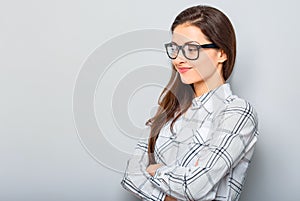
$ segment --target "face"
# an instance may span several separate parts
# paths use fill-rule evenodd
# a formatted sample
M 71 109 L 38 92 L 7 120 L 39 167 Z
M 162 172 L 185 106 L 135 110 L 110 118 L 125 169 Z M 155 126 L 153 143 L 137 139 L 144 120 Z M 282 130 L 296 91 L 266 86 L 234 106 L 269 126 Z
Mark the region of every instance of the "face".
M 213 48 L 201 48 L 199 54 L 199 58 L 196 60 L 190 60 L 184 57 L 181 49 L 176 59 L 172 60 L 172 63 L 180 75 L 182 82 L 186 84 L 194 84 L 206 82 L 211 81 L 211 79 L 223 79 L 221 75 L 221 71 L 223 63 L 227 58 L 225 53 L 219 49 Z M 208 44 L 212 43 L 202 32 L 198 27 L 191 25 L 183 24 L 179 25 L 174 29 L 172 37 L 172 41 L 181 46 L 188 42 L 199 45 Z

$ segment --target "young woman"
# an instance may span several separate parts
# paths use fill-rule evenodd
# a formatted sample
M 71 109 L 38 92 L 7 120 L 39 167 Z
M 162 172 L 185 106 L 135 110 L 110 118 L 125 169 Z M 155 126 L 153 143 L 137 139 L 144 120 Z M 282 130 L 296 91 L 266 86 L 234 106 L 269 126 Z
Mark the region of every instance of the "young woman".
M 232 94 L 230 84 L 226 83 L 233 69 L 236 53 L 236 40 L 233 26 L 227 17 L 216 8 L 201 5 L 191 7 L 181 12 L 176 18 L 171 27 L 172 39 L 170 43 L 165 44 L 167 54 L 172 62 L 172 73 L 170 81 L 161 94 L 159 100 L 159 108 L 154 116 L 145 123 L 151 129 L 147 140 L 138 142 L 134 155 L 129 159 L 124 177 L 121 183 L 123 187 L 144 200 L 238 200 L 242 189 L 245 176 L 256 142 L 258 133 L 257 126 L 257 115 L 254 109 L 247 101 Z

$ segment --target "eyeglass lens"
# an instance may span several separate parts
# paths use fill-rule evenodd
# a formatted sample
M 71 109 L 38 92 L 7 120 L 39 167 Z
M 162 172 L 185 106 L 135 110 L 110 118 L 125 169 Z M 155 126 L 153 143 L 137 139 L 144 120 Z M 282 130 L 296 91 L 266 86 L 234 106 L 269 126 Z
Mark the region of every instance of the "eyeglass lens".
M 180 49 L 182 49 L 183 55 L 188 59 L 197 59 L 199 54 L 199 45 L 193 44 L 185 44 L 182 46 L 178 46 L 177 44 L 173 43 L 168 43 L 170 44 L 166 44 L 166 48 L 168 56 L 172 59 L 174 59 L 178 56 Z

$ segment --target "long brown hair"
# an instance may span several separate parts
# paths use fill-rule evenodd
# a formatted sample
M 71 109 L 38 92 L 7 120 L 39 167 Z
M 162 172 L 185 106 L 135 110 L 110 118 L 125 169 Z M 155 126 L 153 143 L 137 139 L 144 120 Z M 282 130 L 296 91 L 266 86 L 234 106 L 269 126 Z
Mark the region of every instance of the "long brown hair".
M 203 33 L 210 41 L 218 46 L 227 56 L 227 60 L 223 62 L 222 75 L 225 81 L 227 80 L 232 72 L 235 61 L 236 53 L 236 41 L 234 29 L 230 21 L 227 16 L 217 9 L 209 6 L 199 5 L 184 9 L 175 19 L 171 27 L 171 33 L 173 34 L 174 30 L 178 25 L 185 24 L 191 25 L 200 28 Z M 194 97 L 195 92 L 193 84 L 186 84 L 182 83 L 179 75 L 174 66 L 172 64 L 172 73 L 169 82 L 160 95 L 158 101 L 159 107 L 155 115 L 146 122 L 146 125 L 151 126 L 151 129 L 148 144 L 148 151 L 149 165 L 156 163 L 154 155 L 156 140 L 160 131 L 164 125 L 173 118 L 170 127 L 170 131 L 174 133 L 173 127 L 175 122 L 181 115 L 185 113 L 190 106 Z

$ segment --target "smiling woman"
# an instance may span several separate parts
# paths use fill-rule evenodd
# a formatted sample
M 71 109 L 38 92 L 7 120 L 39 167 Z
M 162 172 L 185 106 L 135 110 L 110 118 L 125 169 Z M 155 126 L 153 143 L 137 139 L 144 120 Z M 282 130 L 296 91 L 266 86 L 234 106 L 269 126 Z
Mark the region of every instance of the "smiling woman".
M 188 23 L 184 23 L 175 27 L 173 31 L 173 44 L 184 43 L 184 45 L 177 47 L 186 47 L 182 50 L 184 58 L 179 53 L 179 48 L 174 49 L 178 49 L 177 53 L 171 53 L 168 48 L 167 51 L 168 55 L 176 55 L 176 57 L 171 57 L 173 65 L 180 74 L 182 82 L 186 84 L 193 84 L 194 89 L 196 93 L 196 96 L 199 96 L 206 92 L 210 88 L 212 89 L 224 82 L 224 80 L 221 74 L 223 63 L 227 60 L 227 56 L 222 49 L 221 49 L 215 44 L 209 41 L 207 38 L 197 26 Z M 202 54 L 199 54 L 201 50 Z
M 257 139 L 258 132 L 257 128 L 258 124 L 256 112 L 249 102 L 233 94 L 229 83 L 226 83 L 233 69 L 236 52 L 236 42 L 234 30 L 228 18 L 216 8 L 201 5 L 189 8 L 181 12 L 176 18 L 171 27 L 172 41 L 165 45 L 167 54 L 172 61 L 172 73 L 170 81 L 161 94 L 159 100 L 159 107 L 154 117 L 150 118 L 145 124 L 151 128 L 147 141 L 140 140 L 136 147 L 134 155 L 130 158 L 121 184 L 125 188 L 143 200 L 238 200 L 244 183 L 246 172 L 252 156 Z

